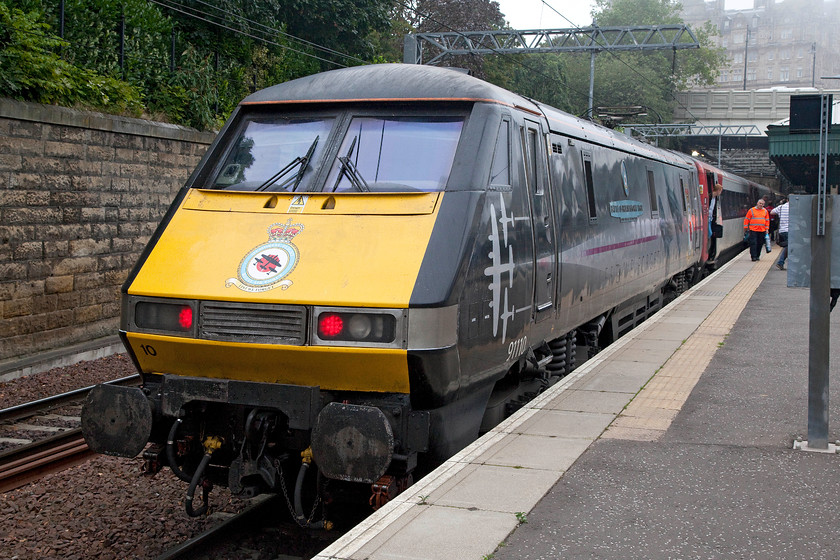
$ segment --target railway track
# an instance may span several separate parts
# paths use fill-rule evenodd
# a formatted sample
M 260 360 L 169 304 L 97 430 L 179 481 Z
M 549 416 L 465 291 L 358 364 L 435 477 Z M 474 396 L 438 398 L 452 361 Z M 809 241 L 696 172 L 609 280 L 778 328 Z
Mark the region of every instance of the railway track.
M 0 493 L 18 488 L 47 474 L 59 471 L 87 460 L 95 454 L 88 449 L 79 428 L 67 427 L 66 424 L 80 423 L 78 416 L 52 415 L 45 414 L 61 407 L 77 406 L 93 387 L 87 387 L 0 410 L 0 425 L 4 425 L 11 434 L 20 433 L 22 437 L 12 438 L 8 437 L 4 438 L 5 443 L 13 447 L 0 452 Z M 136 384 L 139 380 L 139 376 L 135 375 L 108 382 L 121 385 Z M 40 425 L 24 424 L 20 420 L 39 418 Z M 51 435 L 32 440 L 32 433 Z M 63 425 L 58 427 L 49 425 L 55 421 Z
M 59 471 L 82 462 L 86 460 L 94 454 L 88 447 L 81 433 L 81 429 L 71 429 L 54 436 L 0 453 L 0 493 L 7 492 L 36 480 L 47 474 Z
M 155 560 L 202 560 L 255 557 L 254 552 L 259 550 L 259 557 L 282 558 L 292 560 L 305 560 L 314 556 L 342 535 L 343 531 L 304 530 L 291 521 L 284 518 L 285 506 L 281 495 L 263 495 L 253 499 L 251 505 L 238 514 L 231 516 L 203 533 L 176 546 L 159 555 Z
M 277 496 L 263 496 L 255 499 L 253 504 L 238 514 L 232 516 L 218 525 L 166 551 L 155 559 L 158 560 L 179 560 L 185 558 L 201 558 L 204 552 L 210 549 L 215 544 L 222 540 L 231 538 L 238 531 L 244 528 L 253 521 L 258 521 L 258 516 L 264 516 L 266 511 L 273 502 L 277 502 Z

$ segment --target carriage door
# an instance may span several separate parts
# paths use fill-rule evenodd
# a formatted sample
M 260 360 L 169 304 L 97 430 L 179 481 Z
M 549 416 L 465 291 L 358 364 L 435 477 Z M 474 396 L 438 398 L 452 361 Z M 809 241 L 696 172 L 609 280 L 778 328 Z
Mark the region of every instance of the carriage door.
M 520 128 L 521 133 L 527 185 L 531 200 L 531 215 L 534 240 L 534 276 L 535 280 L 534 299 L 535 320 L 540 321 L 550 316 L 553 305 L 553 299 L 556 264 L 554 242 L 554 233 L 547 166 L 547 142 L 539 123 L 526 120 L 525 126 Z
M 699 191 L 694 186 L 698 184 L 697 178 L 695 172 L 691 170 L 688 182 L 692 208 L 692 221 L 695 232 L 694 246 L 695 252 L 701 250 L 701 242 L 703 237 L 703 233 L 708 231 L 708 225 L 704 224 L 703 215 L 703 206 Z M 704 230 L 704 225 L 706 225 Z
M 695 200 L 691 197 L 690 181 L 684 174 L 680 173 L 679 178 L 680 188 L 682 195 L 684 218 L 688 225 L 688 245 L 689 253 L 696 248 L 695 240 L 699 241 L 697 222 L 699 216 Z

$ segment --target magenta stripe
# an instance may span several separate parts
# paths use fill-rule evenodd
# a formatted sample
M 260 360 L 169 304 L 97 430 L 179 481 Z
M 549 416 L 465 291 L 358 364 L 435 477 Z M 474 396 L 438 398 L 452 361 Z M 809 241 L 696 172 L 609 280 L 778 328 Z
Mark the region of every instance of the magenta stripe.
M 592 249 L 586 250 L 584 254 L 587 256 L 601 253 L 631 246 L 651 241 L 658 239 L 658 236 L 655 235 L 622 242 L 598 247 Z

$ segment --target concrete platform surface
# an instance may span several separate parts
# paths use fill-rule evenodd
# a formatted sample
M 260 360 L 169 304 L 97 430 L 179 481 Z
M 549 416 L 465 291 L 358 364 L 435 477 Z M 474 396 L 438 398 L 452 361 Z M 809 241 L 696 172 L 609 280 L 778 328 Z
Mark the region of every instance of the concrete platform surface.
M 840 558 L 840 470 L 840 456 L 792 449 L 795 438 L 807 436 L 807 398 L 809 291 L 786 288 L 785 273 L 772 268 L 777 249 L 755 264 L 744 254 L 739 256 L 434 471 L 319 554 L 316 560 L 631 558 Z M 830 413 L 829 440 L 839 418 L 838 413 Z M 832 315 L 832 343 L 837 344 L 837 315 Z M 832 362 L 830 372 L 836 376 L 838 365 Z

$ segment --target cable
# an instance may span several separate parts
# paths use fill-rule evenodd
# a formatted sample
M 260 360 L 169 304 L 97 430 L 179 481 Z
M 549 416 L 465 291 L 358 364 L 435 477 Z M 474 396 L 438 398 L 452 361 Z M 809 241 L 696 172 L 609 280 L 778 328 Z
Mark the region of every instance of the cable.
M 557 80 L 556 78 L 547 75 L 539 70 L 527 65 L 518 58 L 510 58 L 518 55 L 511 55 L 500 52 L 493 48 L 488 48 L 500 57 L 507 58 L 527 70 L 537 74 L 552 82 L 555 82 L 569 90 L 580 95 L 584 95 L 567 84 Z M 419 16 L 436 24 L 451 32 L 458 34 L 466 39 L 466 37 L 463 33 L 452 28 L 446 24 L 435 19 L 430 14 L 426 14 L 408 5 L 401 0 L 396 0 L 396 3 Z M 588 98 L 588 92 L 585 96 Z
M 166 4 L 158 0 L 147 0 L 153 3 L 172 10 L 205 22 L 254 39 L 269 44 L 301 54 L 339 67 L 346 67 L 346 65 L 320 57 L 316 55 L 303 51 L 263 38 L 250 34 L 245 32 L 199 16 Z
M 648 77 L 644 75 L 613 52 L 607 49 L 604 51 L 629 68 L 635 73 L 649 83 L 653 83 Z M 690 116 L 694 118 L 696 122 L 703 124 L 690 110 L 690 109 L 683 104 L 671 91 L 669 94 L 673 100 L 687 112 Z M 581 30 L 581 28 L 573 23 L 545 0 L 541 0 L 542 3 L 572 25 L 576 30 Z
M 147 0 L 150 2 L 183 14 L 226 29 L 238 34 L 247 36 L 261 42 L 269 44 L 337 66 L 342 67 L 346 67 L 346 65 L 320 57 L 316 55 L 287 46 L 265 38 L 254 35 L 248 33 L 196 15 L 172 6 L 166 4 L 158 0 Z M 353 56 L 349 55 L 318 45 L 271 28 L 260 24 L 258 24 L 267 29 L 275 31 L 277 34 L 286 36 L 320 49 L 326 52 L 337 55 L 360 62 L 363 64 L 368 64 L 368 62 Z M 22 29 L 16 29 L 17 32 L 48 39 L 66 40 L 50 34 L 34 31 Z M 124 57 L 136 61 L 147 61 L 152 60 L 148 56 L 143 57 L 130 53 L 126 53 Z M 179 4 L 173 0 L 168 0 L 173 3 L 186 8 L 183 4 Z M 198 12 L 209 16 L 206 12 Z
M 330 54 L 332 54 L 365 64 L 368 62 L 359 58 L 304 39 L 290 34 L 280 30 L 250 19 L 242 15 L 235 14 L 234 16 L 242 21 L 263 29 L 269 33 L 282 36 Z M 222 13 L 226 16 L 233 15 L 223 9 L 210 3 L 202 0 L 193 0 L 196 2 Z M 213 15 L 180 3 L 174 0 L 167 0 L 185 9 L 191 10 L 209 17 L 214 17 Z

